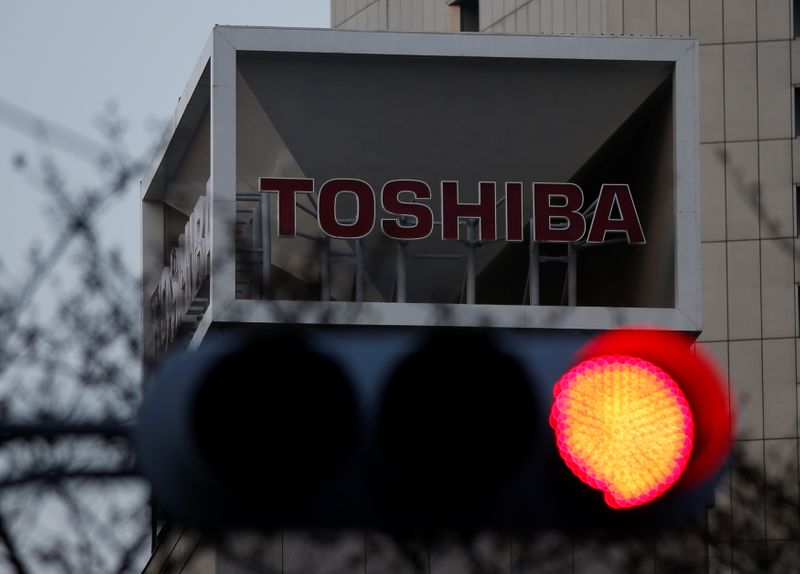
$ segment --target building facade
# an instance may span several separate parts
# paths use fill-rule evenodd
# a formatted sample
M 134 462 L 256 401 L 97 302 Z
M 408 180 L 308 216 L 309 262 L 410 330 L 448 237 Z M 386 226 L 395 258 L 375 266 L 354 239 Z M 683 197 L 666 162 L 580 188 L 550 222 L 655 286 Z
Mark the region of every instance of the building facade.
M 730 522 L 715 525 L 712 510 L 710 521 L 716 530 L 718 563 L 748 572 L 747 553 L 754 549 L 769 554 L 789 552 L 800 562 L 797 515 L 786 520 L 785 508 L 777 507 L 768 489 L 783 488 L 792 501 L 798 497 L 798 270 L 796 253 L 798 228 L 798 184 L 800 177 L 797 112 L 800 77 L 799 2 L 786 0 L 484 0 L 472 2 L 433 2 L 409 0 L 367 1 L 332 0 L 332 25 L 337 28 L 442 31 L 466 30 L 460 12 L 478 13 L 477 31 L 498 34 L 543 34 L 681 36 L 697 38 L 700 43 L 700 136 L 703 329 L 699 339 L 726 368 L 738 407 L 737 439 L 740 456 L 772 479 L 753 492 L 744 493 L 731 481 L 717 493 L 719 506 L 730 509 Z
M 798 408 L 798 266 L 796 262 L 800 160 L 795 85 L 800 83 L 800 44 L 796 40 L 799 2 L 781 0 L 331 0 L 333 29 L 540 35 L 689 37 L 699 39 L 699 145 L 701 277 L 702 342 L 727 373 L 737 408 L 737 464 L 755 475 L 731 471 L 716 492 L 716 508 L 709 511 L 706 526 L 698 531 L 615 544 L 534 536 L 482 536 L 466 545 L 455 540 L 414 540 L 404 546 L 382 535 L 358 533 L 332 538 L 322 535 L 283 532 L 257 543 L 267 571 L 302 572 L 573 572 L 682 571 L 715 572 L 788 571 L 800 565 L 800 516 L 798 512 Z M 185 115 L 197 115 L 200 128 L 180 154 L 180 167 L 164 193 L 171 208 L 159 212 L 152 225 L 167 230 L 156 252 L 161 254 L 178 239 L 188 221 L 200 226 L 211 216 L 186 199 L 189 187 L 206 190 L 211 160 L 202 158 L 212 127 L 206 104 L 188 100 Z M 185 572 L 251 572 L 220 554 L 191 532 L 163 532 L 147 571 L 157 571 L 168 563 Z M 209 328 L 201 320 L 210 297 L 201 277 L 185 305 L 185 324 L 160 327 L 164 349 L 177 331 Z M 244 240 L 236 245 L 237 277 L 235 298 L 262 297 L 263 281 L 247 271 L 252 260 L 239 254 L 259 247 Z M 262 233 L 252 216 L 264 205 L 245 195 L 238 197 L 237 237 Z M 387 301 L 377 284 L 362 288 L 363 301 Z M 353 284 L 329 283 L 328 299 L 340 299 L 336 292 L 357 293 Z M 481 102 L 471 102 L 466 112 L 480 118 Z M 160 254 L 150 267 L 155 275 L 167 261 Z M 144 293 L 145 308 L 152 307 L 151 292 Z M 211 248 L 200 242 L 204 261 Z M 245 71 L 238 81 L 240 87 L 249 82 Z M 592 304 L 578 291 L 577 303 Z M 397 288 L 390 285 L 391 299 L 397 301 Z M 145 290 L 159 281 L 145 278 Z M 154 346 L 150 359 L 161 354 Z M 199 84 L 206 72 L 197 70 Z

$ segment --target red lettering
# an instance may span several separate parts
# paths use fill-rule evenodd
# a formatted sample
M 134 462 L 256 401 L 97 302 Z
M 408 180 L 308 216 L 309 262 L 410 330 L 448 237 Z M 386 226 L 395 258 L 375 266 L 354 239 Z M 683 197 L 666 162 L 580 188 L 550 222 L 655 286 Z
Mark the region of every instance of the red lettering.
M 314 180 L 306 178 L 275 178 L 263 177 L 259 179 L 260 192 L 277 193 L 278 217 L 278 237 L 294 237 L 296 233 L 296 193 L 314 193 Z
M 376 214 L 375 195 L 370 185 L 363 180 L 338 178 L 327 181 L 319 191 L 317 213 L 320 229 L 328 236 L 341 239 L 357 239 L 367 236 L 374 228 Z M 576 242 L 582 239 L 588 225 L 581 211 L 584 201 L 582 189 L 574 183 L 533 183 L 533 239 L 538 242 Z M 417 240 L 429 237 L 434 228 L 434 213 L 430 206 L 420 201 L 432 199 L 430 185 L 420 180 L 399 179 L 387 182 L 381 190 L 381 206 L 388 216 L 380 221 L 382 231 L 387 237 L 397 240 Z M 459 224 L 462 219 L 477 220 L 479 227 L 478 239 L 482 241 L 497 240 L 496 203 L 496 182 L 480 182 L 478 203 L 460 203 L 459 198 L 459 181 L 441 181 L 442 240 L 459 240 Z M 589 244 L 605 242 L 607 233 L 624 233 L 631 244 L 646 244 L 642 227 L 629 186 L 625 184 L 602 184 L 586 240 Z M 296 237 L 297 194 L 314 194 L 314 180 L 310 178 L 283 178 L 263 177 L 258 179 L 260 192 L 277 194 L 277 236 L 282 237 Z M 524 241 L 524 209 L 523 184 L 519 182 L 505 182 L 506 241 Z M 355 201 L 355 218 L 340 221 L 336 214 L 337 200 L 342 193 L 353 194 Z
M 638 215 L 633 200 L 629 186 L 625 184 L 602 184 L 594 217 L 591 224 L 587 240 L 590 243 L 600 243 L 604 241 L 607 232 L 622 232 L 626 234 L 629 243 L 636 244 L 642 244 L 646 242 Z M 620 218 L 611 218 L 615 203 L 618 207 Z
M 509 241 L 523 241 L 523 198 L 522 193 L 524 184 L 516 182 L 508 182 L 506 185 L 506 239 Z
M 585 219 L 580 212 L 584 199 L 582 190 L 578 185 L 571 183 L 533 183 L 534 199 L 534 237 L 536 242 L 577 242 L 583 237 L 586 227 Z M 552 199 L 557 197 L 563 200 L 563 205 L 554 205 Z M 566 223 L 566 227 L 555 227 L 559 222 Z
M 459 220 L 462 218 L 479 220 L 479 237 L 481 241 L 490 241 L 496 239 L 496 186 L 494 182 L 479 182 L 479 203 L 458 203 L 458 181 L 443 181 L 441 185 L 442 199 L 442 239 L 447 240 L 457 240 L 459 236 Z
M 431 188 L 424 182 L 416 180 L 394 180 L 386 183 L 383 188 L 381 196 L 382 207 L 388 213 L 398 217 L 381 219 L 381 228 L 384 234 L 391 238 L 401 240 L 411 240 L 424 239 L 432 233 L 433 227 L 433 211 L 426 205 L 415 202 L 419 199 L 431 199 Z M 413 200 L 409 202 L 401 201 L 400 194 L 404 192 L 413 195 Z M 410 224 L 404 223 L 402 218 L 413 218 L 414 222 Z
M 369 184 L 361 180 L 353 179 L 333 179 L 326 182 L 319 191 L 317 215 L 320 227 L 324 233 L 333 238 L 348 239 L 355 239 L 364 237 L 373 229 L 375 218 L 375 200 L 374 193 Z M 356 213 L 354 222 L 344 224 L 337 221 L 335 209 L 337 197 L 343 193 L 350 193 L 356 197 Z

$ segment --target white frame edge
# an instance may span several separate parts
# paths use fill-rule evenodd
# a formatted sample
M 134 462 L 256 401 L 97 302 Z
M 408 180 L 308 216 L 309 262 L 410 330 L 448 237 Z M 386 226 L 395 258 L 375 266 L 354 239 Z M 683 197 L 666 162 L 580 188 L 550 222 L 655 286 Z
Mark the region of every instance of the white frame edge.
M 380 32 L 215 26 L 211 37 L 211 224 L 212 228 L 210 322 L 280 322 L 285 310 L 302 306 L 308 310 L 294 315 L 298 322 L 338 322 L 337 317 L 348 323 L 397 325 L 434 323 L 444 312 L 456 325 L 483 326 L 490 315 L 495 326 L 600 330 L 627 324 L 652 325 L 695 333 L 701 332 L 701 311 L 699 217 L 698 116 L 697 103 L 698 53 L 697 40 L 681 38 L 605 37 Z M 661 309 L 648 308 L 548 307 L 484 305 L 471 306 L 426 304 L 270 301 L 235 300 L 235 248 L 231 234 L 217 232 L 235 224 L 236 158 L 236 51 L 260 51 L 473 57 L 651 61 L 674 63 L 675 147 L 675 308 Z M 567 318 L 551 325 L 554 312 Z M 354 312 L 356 307 L 365 313 L 359 319 Z

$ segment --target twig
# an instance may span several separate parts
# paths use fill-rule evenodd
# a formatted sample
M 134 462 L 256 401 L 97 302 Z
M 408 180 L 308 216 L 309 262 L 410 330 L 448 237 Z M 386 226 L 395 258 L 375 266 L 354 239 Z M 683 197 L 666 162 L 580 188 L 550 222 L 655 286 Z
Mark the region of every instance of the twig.
M 9 488 L 28 485 L 34 482 L 46 482 L 50 483 L 68 480 L 86 479 L 87 480 L 105 480 L 138 477 L 138 474 L 131 469 L 109 469 L 77 471 L 72 471 L 57 469 L 51 469 L 46 471 L 32 472 L 19 477 L 0 481 L 0 489 Z
M 8 559 L 18 574 L 27 574 L 28 571 L 21 560 L 15 544 L 11 538 L 10 534 L 7 529 L 4 517 L 0 514 L 0 542 L 6 547 L 8 555 Z

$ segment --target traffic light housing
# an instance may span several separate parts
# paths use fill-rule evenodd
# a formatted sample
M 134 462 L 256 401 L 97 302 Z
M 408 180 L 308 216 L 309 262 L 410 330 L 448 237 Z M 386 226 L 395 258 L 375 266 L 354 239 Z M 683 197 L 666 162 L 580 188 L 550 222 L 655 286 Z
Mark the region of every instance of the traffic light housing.
M 167 359 L 151 382 L 137 425 L 137 450 L 142 474 L 150 480 L 156 502 L 165 514 L 188 525 L 208 529 L 294 527 L 405 529 L 453 528 L 528 531 L 549 528 L 573 531 L 631 532 L 684 524 L 713 502 L 714 484 L 731 446 L 731 415 L 722 377 L 685 335 L 654 330 L 626 329 L 604 333 L 506 329 L 394 327 L 337 327 L 316 325 L 213 333 L 198 349 Z

